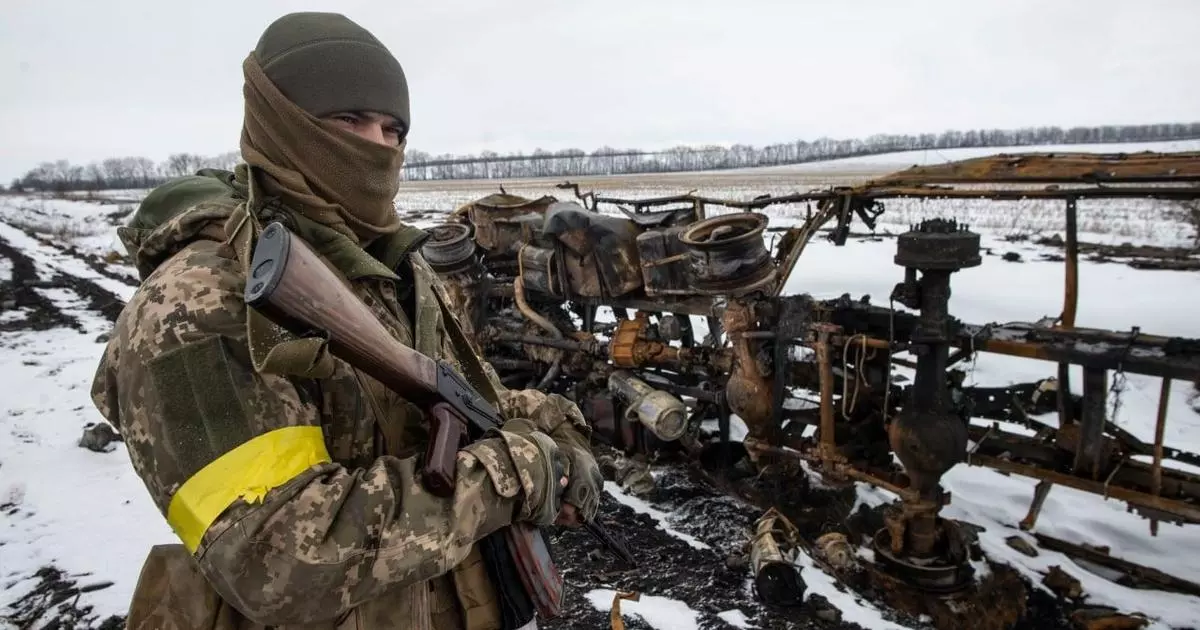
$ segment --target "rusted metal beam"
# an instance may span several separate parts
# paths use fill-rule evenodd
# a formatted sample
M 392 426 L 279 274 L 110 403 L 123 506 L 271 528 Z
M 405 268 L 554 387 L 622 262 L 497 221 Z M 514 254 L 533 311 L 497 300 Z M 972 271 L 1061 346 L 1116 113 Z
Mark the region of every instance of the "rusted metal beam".
M 867 186 L 850 189 L 838 188 L 744 200 L 726 199 L 694 195 L 687 195 L 650 199 L 629 199 L 609 197 L 596 197 L 597 204 L 629 205 L 638 209 L 687 201 L 693 203 L 744 210 L 760 210 L 775 205 L 820 201 L 848 197 L 866 200 L 879 200 L 892 198 L 1001 200 L 1091 198 L 1145 198 L 1185 200 L 1200 199 L 1200 185 L 1050 187 L 1044 188 L 958 188 L 910 185 L 904 186 L 887 185 L 883 186 Z
M 865 199 L 909 198 L 932 199 L 969 199 L 1002 200 L 1042 199 L 1091 198 L 1095 199 L 1130 198 L 1179 199 L 1183 200 L 1200 198 L 1200 185 L 1165 186 L 1156 186 L 1051 187 L 1038 189 L 1002 188 L 980 189 L 937 187 L 880 187 L 859 189 L 854 194 Z
M 1062 329 L 1074 329 L 1078 303 L 1079 266 L 1078 261 L 1077 203 L 1075 197 L 1067 197 L 1065 211 L 1065 227 L 1064 302 L 1059 324 Z M 1081 442 L 1073 469 L 1077 475 L 1084 466 L 1096 471 L 1099 466 L 1100 449 L 1104 426 L 1104 407 L 1102 403 L 1098 410 L 1088 402 L 1088 395 L 1096 392 L 1088 387 L 1095 384 L 1095 370 L 1090 370 L 1093 379 L 1088 378 L 1089 369 L 1085 368 L 1083 421 L 1087 427 L 1079 432 Z M 1070 428 L 1077 419 L 1072 417 L 1071 394 L 1071 363 L 1059 362 L 1057 368 L 1058 397 L 1057 402 L 1060 432 Z M 1053 485 L 1047 481 L 1042 481 L 1037 485 L 1034 498 L 1022 527 L 1031 529 L 1039 516 L 1042 505 Z M 1101 370 L 1101 376 L 1107 375 Z
M 1031 324 L 980 325 L 964 323 L 959 326 L 951 345 L 967 351 L 978 351 L 1112 370 L 1121 369 L 1127 372 L 1189 381 L 1200 380 L 1200 339 L 1154 335 L 1135 330 L 1124 332 L 1075 327 L 1069 330 Z M 916 326 L 916 318 L 910 314 L 847 299 L 836 299 L 814 303 L 814 321 L 827 321 L 842 326 L 846 335 L 866 334 L 884 344 L 890 329 L 896 338 L 906 338 Z
M 1200 584 L 1170 575 L 1161 571 L 1112 556 L 1104 551 L 1088 546 L 1076 544 L 1041 533 L 1034 534 L 1039 546 L 1122 572 L 1138 580 L 1156 585 L 1162 589 L 1200 597 Z
M 1034 496 L 1026 516 L 1019 524 L 1019 528 L 1024 531 L 1030 531 L 1035 525 L 1045 501 L 1048 496 L 1053 484 L 1047 481 L 1040 481 L 1035 485 Z
M 917 166 L 874 180 L 871 184 L 978 183 L 1057 183 L 1080 182 L 1115 183 L 1152 181 L 1175 182 L 1200 181 L 1200 152 L 1159 153 L 1155 152 L 1125 153 L 1104 153 L 1063 152 L 1051 153 L 1028 152 L 996 155 L 925 166 Z
M 830 189 L 819 189 L 776 196 L 765 196 L 749 200 L 724 199 L 690 194 L 656 198 L 630 199 L 611 197 L 595 197 L 596 204 L 605 203 L 618 206 L 631 206 L 638 210 L 670 204 L 689 203 L 698 208 L 714 206 L 747 211 L 760 210 L 776 205 L 816 202 L 846 198 L 862 201 L 871 201 L 896 198 L 935 199 L 966 199 L 1019 201 L 1025 199 L 1083 199 L 1146 198 L 1179 200 L 1200 199 L 1200 185 L 1190 183 L 1184 184 L 1080 186 L 1052 185 L 1040 188 L 996 185 L 992 187 L 956 188 L 941 186 L 909 184 L 902 185 L 877 183 L 853 188 L 837 187 Z
M 1159 497 L 1102 482 L 1082 479 L 1066 473 L 1062 473 L 1032 465 L 1022 464 L 998 457 L 983 455 L 975 455 L 970 459 L 970 464 L 1041 480 L 1122 501 L 1137 506 L 1156 510 L 1175 516 L 1192 523 L 1200 523 L 1200 507 L 1186 502 Z
M 994 425 L 987 428 L 973 424 L 969 429 L 971 437 L 977 444 L 971 455 L 992 455 L 1060 471 L 1066 470 L 1079 446 L 1075 426 L 1068 427 L 1068 431 L 1058 431 L 1046 426 L 1035 438 L 1007 432 Z M 1102 440 L 1105 451 L 1102 472 L 1103 482 L 1108 485 L 1120 485 L 1134 491 L 1154 494 L 1153 466 L 1130 458 L 1133 454 L 1121 440 L 1105 436 Z M 1200 502 L 1200 476 L 1171 468 L 1161 468 L 1160 473 L 1160 494 L 1170 497 L 1190 497 Z M 1075 475 L 1082 479 L 1089 479 L 1081 475 Z
M 1078 302 L 1078 258 L 1079 250 L 1078 245 L 1076 200 L 1069 197 L 1066 201 L 1065 224 L 1066 238 L 1065 259 L 1064 304 L 1061 319 L 1061 326 L 1067 329 L 1074 328 Z
M 1078 448 L 1073 465 L 1074 474 L 1090 477 L 1095 480 L 1099 478 L 1102 465 L 1105 427 L 1106 423 L 1107 379 L 1107 371 L 1091 368 L 1084 368 L 1083 375 L 1082 413 L 1079 422 L 1079 434 Z M 1068 399 L 1067 393 L 1060 390 L 1059 400 L 1064 401 Z
M 837 451 L 836 432 L 833 399 L 833 385 L 834 377 L 830 352 L 829 335 L 838 329 L 827 324 L 815 324 L 817 331 L 817 339 L 815 343 L 815 347 L 819 369 L 820 405 L 820 452 L 826 473 L 831 473 L 836 462 L 834 455 Z
M 1058 363 L 1069 363 L 1091 368 L 1115 370 L 1120 368 L 1130 373 L 1187 380 L 1200 377 L 1200 354 L 1173 356 L 1161 349 L 1151 348 L 1126 348 L 1109 344 L 1099 345 L 1061 341 L 1028 341 L 999 338 L 974 339 L 974 349 L 985 352 L 1043 360 Z M 959 347 L 970 347 L 970 338 L 958 340 Z
M 1163 377 L 1161 387 L 1157 414 L 1153 453 L 1152 476 L 1152 491 L 1155 496 L 1160 496 L 1162 488 L 1162 462 L 1164 454 L 1164 436 L 1170 390 L 1171 380 Z M 1156 537 L 1158 529 L 1158 519 L 1151 519 L 1151 535 Z
M 1188 339 L 1174 340 L 1163 346 L 1135 342 L 1122 344 L 1073 338 L 1055 329 L 1029 329 L 1006 326 L 982 326 L 963 324 L 959 334 L 952 342 L 955 347 L 966 350 L 1078 365 L 1086 368 L 1115 370 L 1119 368 L 1131 373 L 1185 380 L 1200 379 L 1200 348 L 1189 352 L 1185 346 L 1196 341 Z M 886 347 L 886 340 L 871 338 L 867 341 L 873 347 Z

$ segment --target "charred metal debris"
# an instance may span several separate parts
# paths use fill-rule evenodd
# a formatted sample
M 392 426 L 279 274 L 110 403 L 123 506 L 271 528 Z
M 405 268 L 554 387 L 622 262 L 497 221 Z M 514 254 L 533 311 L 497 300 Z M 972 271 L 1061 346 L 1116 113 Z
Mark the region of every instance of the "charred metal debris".
M 1175 461 L 1200 466 L 1200 456 L 1163 444 L 1170 381 L 1200 382 L 1200 340 L 1075 326 L 1079 285 L 1076 200 L 1098 198 L 1200 199 L 1200 153 L 1076 154 L 1001 155 L 901 171 L 862 185 L 735 201 L 691 195 L 623 200 L 572 189 L 578 202 L 495 193 L 459 208 L 422 248 L 431 265 L 444 277 L 465 328 L 507 385 L 559 392 L 578 402 L 600 439 L 636 458 L 667 452 L 753 470 L 786 460 L 820 474 L 827 483 L 865 482 L 897 495 L 870 542 L 874 555 L 870 570 L 909 589 L 944 598 L 973 588 L 969 527 L 938 515 L 951 498 L 938 481 L 954 465 L 980 466 L 1039 480 L 1021 529 L 1031 529 L 1053 484 L 1121 501 L 1148 519 L 1156 536 L 1159 523 L 1200 524 L 1200 476 L 1168 465 Z M 951 316 L 951 288 L 956 271 L 980 265 L 980 236 L 951 217 L 930 217 L 896 238 L 897 283 L 886 306 L 848 297 L 818 300 L 806 294 L 784 295 L 784 285 L 806 246 L 822 229 L 836 245 L 844 244 L 856 220 L 872 230 L 887 198 L 1061 199 L 1065 218 L 1063 307 L 1057 319 L 1030 324 L 971 324 Z M 802 596 L 803 580 L 784 567 L 797 534 L 782 515 L 770 512 L 754 533 L 753 559 L 760 596 L 776 602 Z M 1109 373 L 1160 376 L 1162 387 L 1154 441 L 1148 444 L 1118 427 L 1108 416 Z M 1057 373 L 1040 381 L 999 388 L 967 387 L 962 368 L 981 352 L 1057 363 Z M 783 232 L 772 254 L 765 242 L 768 206 L 810 203 L 808 216 Z M 742 419 L 749 433 L 739 444 L 729 440 L 732 416 Z M 1082 395 L 1070 394 L 1070 366 L 1082 367 Z M 916 369 L 910 386 L 892 376 L 896 364 Z M 829 544 L 798 541 L 818 557 Z M 615 322 L 598 321 L 601 306 L 613 310 Z M 1032 436 L 1012 430 L 1014 424 L 1032 430 Z M 1054 412 L 1058 422 L 1037 418 Z

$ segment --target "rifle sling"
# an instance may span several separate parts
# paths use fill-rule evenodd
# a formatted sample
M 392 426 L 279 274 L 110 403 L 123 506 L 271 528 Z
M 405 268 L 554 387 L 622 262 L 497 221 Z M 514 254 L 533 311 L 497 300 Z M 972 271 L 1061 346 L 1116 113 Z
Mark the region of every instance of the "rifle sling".
M 502 420 L 506 420 L 499 396 L 492 382 L 487 375 L 481 361 L 452 314 L 443 300 L 438 295 L 438 302 L 441 308 L 444 327 L 457 355 L 465 377 L 496 409 Z

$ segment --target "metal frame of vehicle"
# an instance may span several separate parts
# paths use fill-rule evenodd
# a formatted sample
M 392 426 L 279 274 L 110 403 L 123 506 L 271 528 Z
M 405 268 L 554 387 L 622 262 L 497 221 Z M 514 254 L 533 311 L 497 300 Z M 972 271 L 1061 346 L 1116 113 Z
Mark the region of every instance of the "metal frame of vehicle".
M 677 447 L 694 454 L 707 447 L 728 448 L 730 415 L 746 422 L 745 452 L 759 466 L 778 460 L 805 460 L 830 480 L 858 480 L 888 489 L 900 497 L 875 540 L 878 560 L 922 589 L 953 592 L 970 577 L 960 533 L 937 513 L 949 500 L 937 480 L 959 462 L 1039 479 L 1023 528 L 1031 529 L 1053 484 L 1124 501 L 1150 519 L 1153 534 L 1161 521 L 1200 524 L 1200 476 L 1165 464 L 1172 460 L 1200 466 L 1200 457 L 1164 444 L 1169 384 L 1176 379 L 1200 383 L 1200 339 L 1077 327 L 1079 268 L 1077 201 L 1112 198 L 1200 199 L 1200 153 L 1040 154 L 999 155 L 903 170 L 863 184 L 740 201 L 694 194 L 628 200 L 581 192 L 577 184 L 562 183 L 581 203 L 498 195 L 461 207 L 452 220 L 472 227 L 432 239 L 425 249 L 464 308 L 470 332 L 504 378 L 565 393 L 581 404 L 601 435 L 627 451 Z M 979 235 L 949 217 L 929 219 L 897 237 L 896 264 L 905 270 L 886 306 L 848 299 L 818 300 L 806 295 L 782 295 L 785 283 L 808 243 L 826 228 L 833 243 L 844 244 L 857 220 L 872 230 L 888 199 L 1062 200 L 1064 211 L 1063 307 L 1054 322 L 979 325 L 960 322 L 948 313 L 950 279 L 955 271 L 980 264 Z M 1153 444 L 1134 437 L 1108 419 L 1109 371 L 1161 377 L 1162 385 Z M 981 352 L 1055 362 L 1057 378 L 1003 388 L 966 388 L 956 367 Z M 773 256 L 762 249 L 767 226 L 762 213 L 773 205 L 815 203 L 803 222 L 784 231 Z M 635 392 L 663 391 L 686 410 L 687 423 L 669 422 L 671 403 L 649 404 Z M 804 409 L 784 402 L 796 388 L 813 391 L 819 403 Z M 902 387 L 891 377 L 894 364 L 915 368 L 915 385 Z M 1083 368 L 1082 395 L 1068 395 L 1072 365 Z M 706 318 L 711 334 L 698 340 L 686 315 Z M 715 417 L 719 426 L 715 439 L 703 439 L 697 427 Z M 615 325 L 596 322 L 598 306 L 613 308 Z M 1034 417 L 1056 409 L 1057 428 Z M 1032 437 L 1006 428 L 1013 423 L 1031 429 Z M 616 386 L 632 379 L 649 389 Z M 970 418 L 994 420 L 989 426 L 971 423 Z

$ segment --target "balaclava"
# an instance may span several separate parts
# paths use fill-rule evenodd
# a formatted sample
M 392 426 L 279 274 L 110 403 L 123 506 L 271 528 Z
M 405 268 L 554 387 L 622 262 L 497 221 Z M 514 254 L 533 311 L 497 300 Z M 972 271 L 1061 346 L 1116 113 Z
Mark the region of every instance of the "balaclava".
M 243 65 L 245 109 L 241 148 L 245 163 L 270 176 L 259 180 L 267 195 L 278 196 L 287 207 L 364 243 L 401 227 L 393 203 L 398 190 L 405 144 L 389 148 L 359 137 L 319 118 L 342 111 L 372 111 L 392 115 L 402 122 L 406 135 L 410 124 L 407 84 L 400 64 L 374 36 L 342 14 L 306 12 L 287 15 L 270 24 Z

